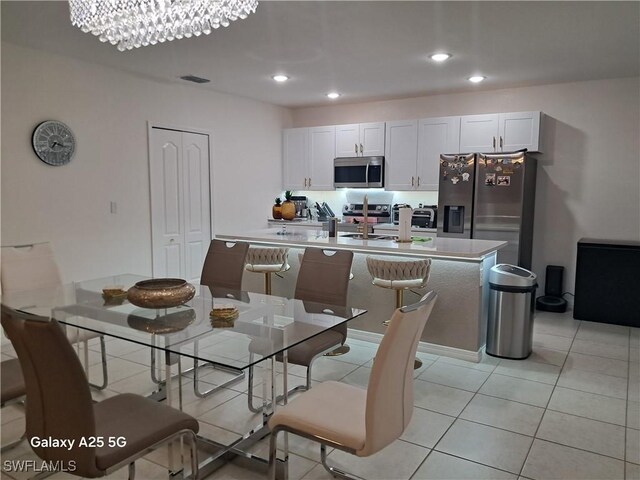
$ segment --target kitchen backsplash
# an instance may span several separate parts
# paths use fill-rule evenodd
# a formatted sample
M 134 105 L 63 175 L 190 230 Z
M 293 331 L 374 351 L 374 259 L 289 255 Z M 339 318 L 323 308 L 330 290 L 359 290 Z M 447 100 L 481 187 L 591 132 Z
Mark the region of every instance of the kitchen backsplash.
M 378 196 L 382 202 L 386 198 L 392 199 L 388 202 L 392 204 L 399 203 L 405 203 L 410 204 L 414 209 L 420 202 L 424 205 L 437 205 L 438 195 L 438 191 L 406 192 L 407 191 L 397 192 L 386 191 L 379 189 L 341 189 L 333 191 L 308 191 L 296 190 L 294 194 L 308 197 L 308 205 L 313 206 L 316 202 L 320 203 L 325 202 L 340 218 L 344 204 L 348 203 L 347 194 L 348 193 L 349 198 L 363 198 L 366 193 L 368 195 L 369 203 L 375 203 Z M 284 200 L 284 192 L 281 196 Z

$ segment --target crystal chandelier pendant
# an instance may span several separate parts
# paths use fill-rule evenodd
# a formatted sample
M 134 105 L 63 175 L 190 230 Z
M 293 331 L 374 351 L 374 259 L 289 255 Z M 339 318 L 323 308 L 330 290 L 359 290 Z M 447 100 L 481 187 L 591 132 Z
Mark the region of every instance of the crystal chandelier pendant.
M 113 43 L 121 51 L 183 38 L 208 34 L 214 29 L 228 26 L 237 19 L 244 19 L 256 10 L 259 0 L 69 0 L 71 23 L 85 32 L 98 36 L 101 41 Z

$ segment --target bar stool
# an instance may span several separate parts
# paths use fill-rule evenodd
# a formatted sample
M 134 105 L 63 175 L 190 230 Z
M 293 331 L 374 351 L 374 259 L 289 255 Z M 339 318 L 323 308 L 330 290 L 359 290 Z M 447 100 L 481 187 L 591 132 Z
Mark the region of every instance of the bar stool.
M 250 247 L 248 251 L 247 260 L 245 267 L 247 271 L 258 273 L 263 273 L 265 277 L 265 294 L 271 294 L 271 274 L 288 271 L 291 267 L 288 263 L 288 248 L 260 247 Z
M 403 295 L 405 290 L 416 288 L 422 288 L 426 286 L 428 281 L 430 271 L 431 259 L 420 259 L 422 260 L 411 259 L 391 258 L 387 257 L 383 258 L 369 256 L 366 258 L 368 270 L 372 277 L 372 284 L 376 286 L 395 290 L 396 294 L 396 300 L 395 309 L 403 307 Z M 420 360 L 416 358 L 413 368 L 418 368 L 423 364 Z M 390 320 L 386 320 L 383 324 L 388 327 Z
M 340 356 L 345 354 L 350 351 L 350 346 L 346 343 L 322 355 L 325 356 L 331 357 L 334 356 Z M 299 253 L 298 256 L 300 264 L 302 264 L 302 260 L 305 253 Z M 352 280 L 354 277 L 353 271 L 351 269 L 349 275 L 349 280 Z

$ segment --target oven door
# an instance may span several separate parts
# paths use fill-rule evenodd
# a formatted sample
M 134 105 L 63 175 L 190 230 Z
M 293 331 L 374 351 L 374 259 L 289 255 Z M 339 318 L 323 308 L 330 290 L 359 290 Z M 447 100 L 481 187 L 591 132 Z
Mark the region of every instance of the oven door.
M 347 158 L 336 158 L 334 161 L 334 187 L 338 188 L 342 187 L 355 188 L 382 188 L 384 185 L 384 157 L 351 157 Z

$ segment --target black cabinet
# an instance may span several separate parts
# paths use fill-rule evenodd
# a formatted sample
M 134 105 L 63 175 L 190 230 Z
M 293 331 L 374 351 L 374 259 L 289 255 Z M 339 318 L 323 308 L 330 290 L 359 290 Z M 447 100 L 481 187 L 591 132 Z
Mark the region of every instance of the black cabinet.
M 575 287 L 574 318 L 583 320 L 640 327 L 640 242 L 632 241 L 619 241 L 588 239 L 581 239 L 578 243 Z

